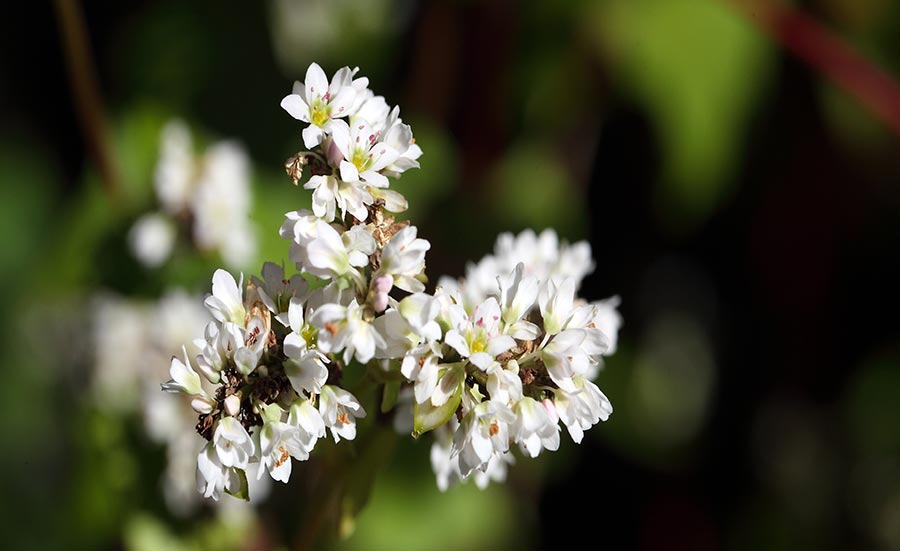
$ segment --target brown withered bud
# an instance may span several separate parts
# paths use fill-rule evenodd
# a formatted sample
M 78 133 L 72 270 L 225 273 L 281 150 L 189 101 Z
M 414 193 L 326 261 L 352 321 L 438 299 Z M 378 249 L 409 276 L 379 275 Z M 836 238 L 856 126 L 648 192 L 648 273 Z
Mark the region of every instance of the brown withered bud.
M 307 158 L 303 153 L 299 153 L 286 160 L 285 165 L 284 164 L 286 172 L 291 178 L 294 185 L 297 186 L 302 178 L 303 167 L 308 163 Z

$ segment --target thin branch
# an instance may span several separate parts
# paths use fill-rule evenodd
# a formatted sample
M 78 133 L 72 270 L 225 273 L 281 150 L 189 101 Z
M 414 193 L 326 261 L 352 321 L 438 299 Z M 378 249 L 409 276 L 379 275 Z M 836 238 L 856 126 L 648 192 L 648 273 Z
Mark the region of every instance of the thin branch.
M 730 0 L 731 4 L 749 20 L 798 58 L 811 66 L 855 98 L 878 119 L 882 121 L 895 133 L 900 135 L 900 86 L 893 77 L 865 58 L 844 40 L 815 19 L 800 10 L 774 1 L 764 2 L 741 0 Z
M 108 127 L 99 90 L 97 75 L 90 51 L 86 26 L 79 0 L 56 0 L 55 4 L 62 41 L 62 48 L 71 88 L 74 96 L 73 101 L 90 155 L 97 166 L 104 191 L 113 202 L 117 201 L 120 193 L 119 177 L 110 145 Z

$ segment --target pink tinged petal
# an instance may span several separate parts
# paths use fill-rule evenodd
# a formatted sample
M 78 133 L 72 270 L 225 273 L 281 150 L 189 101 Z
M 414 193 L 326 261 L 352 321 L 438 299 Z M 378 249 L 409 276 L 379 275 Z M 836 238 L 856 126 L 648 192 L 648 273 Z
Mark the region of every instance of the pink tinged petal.
M 499 305 L 495 297 L 490 297 L 476 307 L 473 315 L 474 325 L 484 328 L 488 335 L 496 335 L 501 313 Z
M 346 160 L 342 160 L 340 164 L 340 171 L 341 179 L 345 182 L 354 182 L 359 181 L 359 173 L 355 165 L 350 162 Z
M 312 103 L 317 99 L 327 94 L 328 90 L 328 80 L 322 68 L 317 63 L 312 63 L 307 70 L 305 80 L 305 87 L 307 95 L 307 102 Z
M 312 149 L 318 146 L 322 141 L 324 134 L 323 130 L 318 126 L 310 124 L 310 126 L 306 127 L 302 132 L 305 147 Z
M 295 119 L 309 123 L 309 107 L 305 101 L 300 96 L 295 94 L 291 94 L 282 99 L 280 106 Z

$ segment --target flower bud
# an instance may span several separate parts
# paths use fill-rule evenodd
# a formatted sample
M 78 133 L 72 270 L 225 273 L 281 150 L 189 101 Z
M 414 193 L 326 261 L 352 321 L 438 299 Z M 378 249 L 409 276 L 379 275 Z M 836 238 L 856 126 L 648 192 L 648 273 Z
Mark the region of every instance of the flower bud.
M 231 416 L 236 416 L 240 409 L 240 405 L 241 401 L 239 395 L 234 394 L 227 397 L 224 401 L 224 408 L 227 414 Z
M 548 398 L 542 401 L 542 405 L 547 412 L 549 417 L 554 424 L 559 421 L 559 416 L 555 405 L 553 401 Z

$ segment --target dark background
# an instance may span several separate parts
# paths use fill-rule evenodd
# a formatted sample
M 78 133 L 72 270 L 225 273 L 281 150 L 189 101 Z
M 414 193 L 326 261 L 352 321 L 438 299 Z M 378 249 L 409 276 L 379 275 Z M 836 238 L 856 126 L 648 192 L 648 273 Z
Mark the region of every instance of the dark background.
M 301 41 L 277 54 L 279 3 L 87 2 L 83 10 L 104 108 L 112 128 L 143 104 L 184 118 L 214 136 L 239 137 L 266 178 L 256 193 L 290 185 L 277 171 L 299 144 L 299 127 L 277 104 L 313 59 L 331 73 L 341 65 L 360 66 L 374 90 L 400 106 L 424 150 L 421 174 L 409 177 L 410 217 L 431 242 L 428 274 L 462 275 L 464 263 L 489 252 L 497 232 L 555 225 L 568 240 L 589 239 L 598 266 L 580 291 L 589 300 L 620 294 L 624 320 L 619 349 L 597 381 L 616 407 L 614 415 L 576 446 L 564 436 L 563 451 L 527 467 L 521 459 L 505 489 L 513 496 L 512 523 L 491 546 L 531 545 L 538 547 L 574 545 L 585 537 L 601 546 L 642 549 L 897 548 L 900 544 L 900 354 L 898 340 L 900 216 L 900 169 L 897 134 L 883 116 L 823 75 L 823 66 L 792 54 L 790 28 L 769 32 L 765 8 L 743 12 L 727 3 L 594 2 L 382 2 L 355 11 L 336 7 L 345 37 L 334 42 Z M 5 163 L 32 157 L 44 183 L 17 178 L 34 172 L 1 171 L 5 218 L 4 273 L 6 304 L 19 309 L 102 285 L 141 295 L 153 289 L 118 279 L 121 269 L 103 265 L 48 292 L 56 264 L 50 255 L 79 197 L 99 180 L 75 111 L 54 6 L 25 2 L 2 25 L 0 53 L 0 150 Z M 3 515 L 11 542 L 37 542 L 45 519 L 70 516 L 74 460 L 38 461 L 50 474 L 25 459 L 45 448 L 22 446 L 4 454 L 9 484 Z M 900 9 L 886 1 L 824 0 L 800 2 L 796 9 L 864 58 L 889 75 L 900 70 Z M 64 376 L 10 376 L 10 393 L 39 392 L 55 450 L 70 458 L 78 453 L 65 414 L 80 403 Z M 77 540 L 89 547 L 128 546 L 114 526 Z M 425 447 L 402 447 L 397 465 L 428 462 Z M 258 219 L 271 234 L 286 208 Z M 3 333 L 15 334 L 18 318 L 10 312 Z M 887 105 L 900 111 L 900 98 L 886 90 Z M 28 364 L 7 362 L 4 371 L 29 369 Z M 813 44 L 812 52 L 827 52 L 829 44 Z M 192 282 L 201 291 L 207 277 Z

